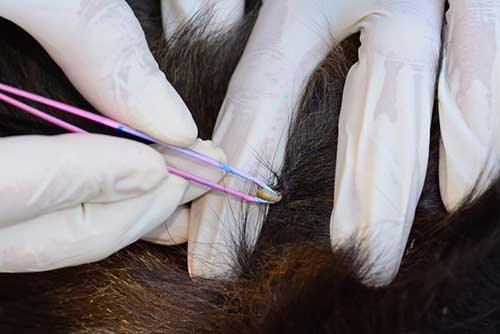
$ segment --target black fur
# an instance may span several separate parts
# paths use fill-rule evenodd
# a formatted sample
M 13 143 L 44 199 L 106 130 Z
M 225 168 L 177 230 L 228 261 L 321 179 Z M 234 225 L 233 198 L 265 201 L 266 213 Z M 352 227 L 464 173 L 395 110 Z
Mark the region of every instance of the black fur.
M 283 169 L 276 179 L 284 194 L 282 202 L 270 208 L 259 240 L 254 250 L 239 248 L 238 276 L 231 281 L 190 280 L 186 273 L 185 248 L 169 248 L 138 243 L 99 263 L 44 273 L 0 275 L 0 333 L 348 333 L 495 333 L 500 324 L 500 181 L 493 179 L 491 187 L 474 201 L 468 201 L 456 212 L 447 215 L 439 196 L 437 174 L 439 132 L 437 116 L 433 120 L 431 151 L 425 187 L 419 203 L 409 244 L 398 275 L 390 285 L 380 288 L 367 287 L 359 282 L 359 272 L 363 262 L 363 252 L 354 245 L 347 253 L 331 253 L 328 227 L 333 199 L 338 114 L 343 84 L 348 67 L 355 61 L 357 41 L 354 37 L 332 52 L 314 74 L 304 96 L 289 136 Z M 162 68 L 188 104 L 205 138 L 209 137 L 232 72 L 237 63 L 257 13 L 258 1 L 247 1 L 248 12 L 243 23 L 230 31 L 210 36 L 203 30 L 208 20 L 200 17 L 166 43 L 161 40 L 159 11 L 154 1 L 130 1 L 145 28 L 150 45 Z M 0 24 L 0 37 L 3 47 L 0 53 L 0 80 L 90 109 L 36 42 L 11 24 L 2 20 Z M 0 104 L 0 135 L 36 133 L 55 134 L 61 131 Z M 92 131 L 103 131 L 83 121 L 82 126 Z

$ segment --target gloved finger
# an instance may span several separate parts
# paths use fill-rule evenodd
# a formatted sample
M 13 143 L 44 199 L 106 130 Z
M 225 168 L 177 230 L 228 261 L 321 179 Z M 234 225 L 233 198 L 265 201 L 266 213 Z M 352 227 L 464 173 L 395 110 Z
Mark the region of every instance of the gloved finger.
M 124 139 L 100 135 L 65 134 L 57 136 L 25 136 L 4 138 L 0 139 L 0 152 L 2 156 L 0 186 L 2 197 L 0 204 L 0 226 L 11 223 L 28 219 L 54 211 L 78 205 L 83 202 L 90 203 L 104 203 L 120 201 L 138 196 L 158 186 L 168 175 L 165 162 L 155 150 L 143 144 Z
M 197 136 L 197 128 L 184 102 L 162 73 L 148 48 L 143 30 L 128 4 L 123 0 L 72 0 L 47 2 L 42 0 L 3 0 L 0 4 L 0 15 L 16 23 L 37 39 L 62 69 L 82 95 L 102 113 L 168 143 L 185 147 L 193 142 Z M 25 11 L 29 8 L 29 14 Z
M 331 47 L 331 38 L 328 22 L 316 6 L 311 6 L 308 0 L 296 6 L 297 1 L 265 1 L 243 55 L 234 73 L 214 131 L 213 141 L 224 150 L 231 165 L 267 180 L 271 175 L 269 169 L 278 170 L 283 161 L 286 133 L 294 110 L 306 81 L 318 63 L 324 59 Z M 190 216 L 188 263 L 192 276 L 214 277 L 227 274 L 233 265 L 234 253 L 238 243 L 243 237 L 251 246 L 260 232 L 261 223 L 258 218 L 259 209 L 254 206 L 249 209 L 248 221 L 253 221 L 247 226 L 246 235 L 242 235 L 242 204 L 236 200 L 215 192 L 211 192 L 193 203 Z M 228 175 L 224 180 L 225 186 L 247 190 L 238 178 Z M 315 24 L 308 25 L 303 22 L 312 19 Z M 258 162 L 263 160 L 269 162 L 268 166 Z
M 224 177 L 225 172 L 222 170 L 181 153 L 172 150 L 159 145 L 151 145 L 162 154 L 168 165 L 192 174 L 209 180 L 214 182 L 218 182 Z M 204 141 L 199 139 L 189 148 L 193 150 L 222 162 L 226 162 L 226 158 L 224 153 L 221 149 L 214 145 L 212 141 Z M 187 203 L 211 190 L 212 189 L 195 182 L 190 181 L 182 200 L 181 199 L 181 204 Z
M 146 235 L 143 239 L 155 243 L 165 245 L 171 245 L 180 244 L 186 242 L 188 238 L 188 229 L 190 208 L 187 206 L 181 206 L 163 223 L 157 228 Z M 163 156 L 169 165 L 193 174 L 207 179 L 214 182 L 219 182 L 225 174 L 222 170 L 218 169 L 187 156 L 171 150 L 159 145 L 153 145 Z M 198 139 L 195 144 L 189 148 L 220 161 L 226 162 L 225 154 L 221 149 L 217 147 L 210 141 L 205 141 Z M 195 182 L 189 181 L 185 192 L 180 204 L 190 202 L 194 199 L 204 194 L 212 189 Z
M 365 278 L 372 284 L 384 284 L 389 282 L 397 272 L 405 247 L 414 216 L 415 209 L 422 190 L 426 172 L 435 81 L 440 50 L 440 38 L 444 1 L 425 0 L 416 2 L 394 2 L 379 15 L 371 15 L 363 20 L 362 25 L 359 60 L 350 70 L 346 80 L 339 122 L 338 146 L 335 185 L 335 201 L 331 221 L 331 239 L 333 248 L 352 247 L 353 242 L 359 244 L 366 253 L 368 266 Z
M 185 180 L 174 175 L 170 175 L 155 188 L 139 196 L 112 203 L 86 203 L 65 209 L 11 225 L 0 227 L 0 272 L 22 272 L 47 270 L 93 262 L 104 258 L 132 243 L 156 228 L 172 214 L 178 205 L 187 184 Z
M 188 238 L 190 208 L 184 205 L 177 208 L 171 216 L 163 223 L 155 229 L 144 236 L 142 239 L 149 242 L 167 246 L 181 244 L 187 242 Z
M 165 34 L 168 36 L 173 34 L 180 28 L 191 20 L 201 15 L 205 15 L 205 18 L 210 18 L 210 22 L 208 29 L 215 31 L 219 31 L 229 27 L 238 22 L 243 17 L 245 6 L 245 0 L 168 0 L 162 0 L 162 16 Z
M 482 190 L 496 173 L 500 159 L 500 48 L 500 3 L 496 1 L 468 0 L 450 0 L 450 8 L 447 14 L 447 29 L 445 37 L 445 47 L 442 69 L 439 80 L 439 110 L 441 134 L 440 160 L 439 173 L 441 195 L 446 208 L 450 211 L 456 208 L 474 190 Z

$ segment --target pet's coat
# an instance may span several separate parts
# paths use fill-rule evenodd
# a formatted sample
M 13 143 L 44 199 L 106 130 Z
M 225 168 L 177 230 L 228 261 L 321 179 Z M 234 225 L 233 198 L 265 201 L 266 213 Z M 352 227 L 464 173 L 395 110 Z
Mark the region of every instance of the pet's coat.
M 261 236 L 253 250 L 241 243 L 237 253 L 237 277 L 229 281 L 190 280 L 186 271 L 185 248 L 160 247 L 140 242 L 98 263 L 44 273 L 0 275 L 0 333 L 121 333 L 495 333 L 500 324 L 500 182 L 492 180 L 492 186 L 473 203 L 467 202 L 452 215 L 445 212 L 439 194 L 437 173 L 439 132 L 436 118 L 433 123 L 430 159 L 425 187 L 417 210 L 411 237 L 397 277 L 389 286 L 376 289 L 360 284 L 358 270 L 363 262 L 363 251 L 354 244 L 347 253 L 331 253 L 328 229 L 333 199 L 338 114 L 345 75 L 356 56 L 356 37 L 332 52 L 311 78 L 289 135 L 284 166 L 276 178 L 284 200 L 270 208 L 264 223 Z M 210 15 L 199 17 L 167 41 L 162 38 L 159 5 L 157 1 L 129 1 L 142 23 L 157 60 L 194 115 L 203 138 L 209 138 L 230 78 L 240 56 L 258 11 L 258 1 L 248 0 L 246 17 L 240 25 L 225 33 L 209 34 L 204 31 Z M 0 81 L 75 105 L 91 109 L 41 48 L 29 36 L 9 22 L 1 20 L 0 25 Z M 0 103 L 0 136 L 36 133 L 58 134 L 61 130 Z M 92 132 L 110 132 L 98 126 L 64 114 L 66 119 Z

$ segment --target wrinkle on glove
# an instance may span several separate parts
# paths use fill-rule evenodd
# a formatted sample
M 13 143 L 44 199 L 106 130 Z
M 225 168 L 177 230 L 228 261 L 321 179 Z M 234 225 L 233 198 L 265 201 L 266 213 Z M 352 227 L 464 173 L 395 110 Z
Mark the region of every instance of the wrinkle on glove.
M 150 52 L 142 29 L 132 10 L 124 0 L 1 0 L 0 5 L 0 16 L 12 21 L 30 33 L 45 49 L 60 67 L 83 96 L 102 113 L 170 144 L 184 146 L 192 144 L 197 136 L 197 129 L 191 115 L 182 99 L 168 81 Z
M 440 47 L 441 19 L 445 0 L 403 1 L 381 1 L 375 0 L 353 1 L 294 0 L 290 1 L 265 1 L 243 56 L 233 76 L 215 130 L 214 141 L 225 150 L 229 163 L 237 168 L 254 172 L 264 178 L 270 174 L 258 161 L 262 159 L 272 161 L 271 168 L 278 172 L 283 160 L 287 130 L 302 92 L 311 74 L 335 44 L 356 31 L 362 31 L 360 61 L 351 69 L 345 88 L 340 123 L 335 194 L 335 208 L 332 214 L 331 235 L 333 248 L 349 246 L 353 240 L 365 250 L 373 267 L 366 280 L 374 284 L 387 283 L 397 270 L 413 219 L 415 208 L 424 182 L 428 152 L 433 93 Z M 241 205 L 218 194 L 210 194 L 194 202 L 190 217 L 188 265 L 192 276 L 217 277 L 230 275 L 234 264 L 235 242 L 241 238 Z M 254 224 L 257 208 L 251 207 L 246 241 L 253 245 L 260 231 L 260 224 Z M 238 184 L 229 175 L 225 180 L 230 187 Z
M 441 195 L 446 208 L 451 211 L 457 208 L 474 189 L 478 195 L 486 187 L 491 179 L 497 175 L 500 158 L 500 1 L 468 0 L 456 0 L 451 2 L 446 16 L 447 28 L 445 36 L 443 64 L 439 80 L 439 109 L 441 136 L 439 171 Z
M 120 138 L 91 134 L 66 134 L 57 136 L 21 136 L 0 139 L 0 154 L 4 159 L 0 167 L 0 193 L 2 197 L 0 210 L 0 272 L 21 272 L 47 270 L 93 262 L 106 257 L 146 235 L 161 243 L 181 242 L 187 238 L 188 219 L 175 211 L 179 205 L 205 193 L 208 189 L 200 188 L 184 179 L 168 173 L 165 161 L 172 161 L 188 172 L 218 182 L 223 174 L 209 166 L 193 166 L 186 162 L 192 158 L 179 156 L 170 152 L 157 152 L 147 145 Z M 212 158 L 224 159 L 223 153 L 211 143 L 199 141 L 191 147 Z M 165 230 L 154 232 L 162 226 L 171 227 L 173 235 L 170 239 L 165 234 Z

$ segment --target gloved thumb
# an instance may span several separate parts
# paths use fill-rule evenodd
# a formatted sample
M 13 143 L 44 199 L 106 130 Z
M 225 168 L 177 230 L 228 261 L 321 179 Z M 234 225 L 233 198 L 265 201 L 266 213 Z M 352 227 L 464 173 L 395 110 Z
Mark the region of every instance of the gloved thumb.
M 191 145 L 197 137 L 197 128 L 184 102 L 160 70 L 148 47 L 143 30 L 128 4 L 122 0 L 89 1 L 85 0 L 63 0 L 47 2 L 42 0 L 5 0 L 0 3 L 0 15 L 19 25 L 34 37 L 47 51 L 58 64 L 82 95 L 102 113 L 168 143 L 181 146 Z M 29 7 L 29 16 L 25 9 Z

